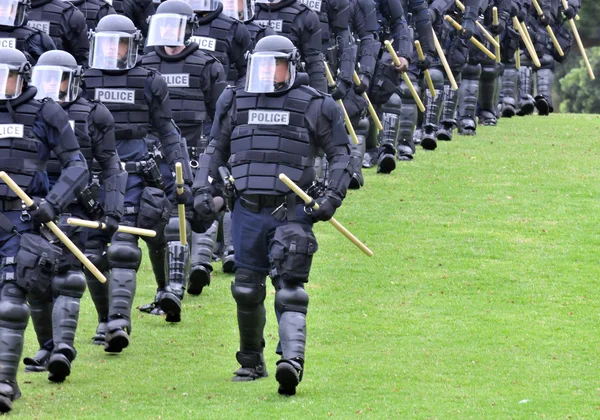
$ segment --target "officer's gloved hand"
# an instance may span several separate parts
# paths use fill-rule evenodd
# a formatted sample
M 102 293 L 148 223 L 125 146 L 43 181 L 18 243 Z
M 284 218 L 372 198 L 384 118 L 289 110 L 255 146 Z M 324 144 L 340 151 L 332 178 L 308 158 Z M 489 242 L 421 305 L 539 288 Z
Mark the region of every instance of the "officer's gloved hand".
M 109 215 L 106 215 L 99 221 L 105 225 L 105 226 L 103 230 L 108 234 L 108 236 L 112 238 L 112 237 L 119 227 L 119 223 L 117 219 Z
M 474 36 L 473 35 L 475 31 L 475 24 L 474 20 L 466 18 L 464 18 L 462 24 L 463 30 L 461 33 L 461 37 L 464 39 L 469 39 Z
M 553 24 L 553 19 L 551 15 L 546 13 L 545 12 L 542 16 L 538 16 L 539 22 L 545 27 Z
M 198 218 L 204 222 L 208 223 L 212 223 L 216 217 L 216 213 L 213 198 L 209 191 L 205 191 L 195 196 L 194 203 L 194 208 L 197 214 Z
M 364 74 L 360 74 L 359 76 L 360 84 L 355 86 L 355 92 L 359 95 L 361 95 L 369 90 L 370 84 L 370 79 L 368 75 Z
M 319 207 L 319 209 L 312 211 L 311 215 L 314 221 L 327 221 L 331 219 L 334 215 L 337 208 L 341 204 L 340 200 L 332 196 L 326 195 L 327 196 L 320 197 L 315 200 Z
M 339 78 L 338 78 L 336 82 L 336 84 L 331 94 L 334 100 L 340 100 L 344 98 L 349 90 L 351 85 L 346 81 Z
M 409 66 L 409 62 L 407 58 L 400 56 L 399 57 L 400 65 L 396 65 L 394 64 L 395 69 L 399 72 L 405 72 L 407 71 Z
M 52 204 L 44 200 L 38 203 L 30 208 L 29 212 L 35 222 L 42 224 L 52 221 L 56 218 L 58 212 L 57 211 Z M 33 207 L 37 207 L 34 210 Z
M 433 57 L 428 53 L 424 55 L 424 60 L 420 60 L 415 63 L 416 67 L 421 71 L 428 70 L 431 66 L 433 61 Z
M 175 193 L 175 200 L 178 205 L 183 204 L 187 204 L 191 198 L 192 194 L 189 185 L 185 184 L 183 188 L 183 193 L 181 194 L 177 194 L 176 190 Z
M 577 14 L 576 10 L 572 7 L 574 6 L 569 5 L 568 10 L 567 8 L 564 12 L 565 17 L 568 19 L 574 19 Z
M 433 26 L 437 26 L 441 24 L 442 23 L 443 13 L 442 14 L 439 10 L 430 7 L 429 10 L 430 17 L 432 25 Z
M 500 19 L 499 18 L 498 25 L 492 25 L 490 29 L 493 35 L 500 35 L 504 32 L 506 27 L 506 23 L 504 20 Z

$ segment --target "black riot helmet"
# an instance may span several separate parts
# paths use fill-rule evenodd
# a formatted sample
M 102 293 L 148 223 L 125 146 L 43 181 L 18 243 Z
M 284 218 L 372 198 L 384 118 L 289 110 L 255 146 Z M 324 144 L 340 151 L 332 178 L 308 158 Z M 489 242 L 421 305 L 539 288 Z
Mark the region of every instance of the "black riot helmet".
M 106 16 L 99 21 L 94 31 L 90 31 L 90 67 L 103 70 L 123 70 L 133 68 L 137 60 L 138 46 L 142 39 L 141 33 L 135 26 L 131 20 L 125 16 L 113 14 Z
M 24 54 L 20 51 L 12 48 L 0 48 L 0 100 L 7 100 L 14 99 L 21 95 L 23 88 L 29 82 L 31 75 L 31 66 Z
M 58 102 L 71 102 L 76 100 L 79 90 L 82 74 L 82 68 L 71 54 L 61 50 L 51 50 L 42 54 L 33 68 L 31 82 L 37 89 L 36 99 L 41 99 L 49 97 Z
M 31 0 L 0 0 L 0 26 L 19 27 L 23 25 L 28 11 L 31 5 Z
M 168 0 L 158 6 L 154 15 L 149 18 L 149 28 L 148 33 L 147 46 L 167 46 L 172 47 L 185 45 L 185 43 L 191 36 L 194 24 L 197 19 L 193 9 L 188 3 L 182 0 Z
M 223 5 L 223 13 L 235 19 L 243 22 L 247 22 L 251 20 L 254 16 L 255 10 L 255 0 L 220 0 Z
M 248 92 L 261 93 L 282 92 L 290 89 L 294 82 L 296 74 L 296 66 L 299 60 L 299 54 L 296 48 L 288 38 L 278 35 L 273 35 L 262 38 L 258 41 L 253 51 L 248 57 L 248 67 L 245 90 Z

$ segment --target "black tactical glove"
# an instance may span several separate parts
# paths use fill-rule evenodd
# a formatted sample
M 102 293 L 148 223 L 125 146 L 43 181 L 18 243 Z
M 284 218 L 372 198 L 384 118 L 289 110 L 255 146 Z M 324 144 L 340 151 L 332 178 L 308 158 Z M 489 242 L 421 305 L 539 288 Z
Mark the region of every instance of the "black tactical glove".
M 359 95 L 361 95 L 369 90 L 370 84 L 370 79 L 368 75 L 364 74 L 360 74 L 359 76 L 360 84 L 355 86 L 355 92 Z
M 464 18 L 462 24 L 463 30 L 461 33 L 461 37 L 464 39 L 469 39 L 474 36 L 473 35 L 475 31 L 475 25 L 474 20 L 466 18 Z
M 432 64 L 433 58 L 430 54 L 425 54 L 424 56 L 424 60 L 420 60 L 415 63 L 416 66 L 421 72 L 430 68 Z
M 178 195 L 176 190 L 175 193 L 175 200 L 178 205 L 181 204 L 187 204 L 190 200 L 192 196 L 191 190 L 189 186 L 190 185 L 185 184 L 183 188 L 183 193 Z
M 106 215 L 99 221 L 105 225 L 105 228 L 103 229 L 108 235 L 111 238 L 118 229 L 119 225 L 119 223 L 117 219 L 109 215 Z
M 574 19 L 577 14 L 576 10 L 570 5 L 569 4 L 568 10 L 567 8 L 564 12 L 565 17 L 568 19 Z
M 430 7 L 429 9 L 430 19 L 431 17 L 431 22 L 433 26 L 436 26 L 442 23 L 443 15 L 439 10 Z
M 492 25 L 490 29 L 493 35 L 500 35 L 505 31 L 506 27 L 506 23 L 504 20 L 500 19 L 499 18 L 498 25 Z
M 194 203 L 194 208 L 196 212 L 199 219 L 204 222 L 208 224 L 215 220 L 216 214 L 213 198 L 209 191 L 199 193 L 195 196 Z
M 53 205 L 43 199 L 41 202 L 35 204 L 31 207 L 29 209 L 30 214 L 35 222 L 42 224 L 52 221 L 56 218 L 58 212 Z
M 539 21 L 544 27 L 547 26 L 552 25 L 553 21 L 553 19 L 551 15 L 544 13 L 543 15 L 539 16 L 538 17 Z
M 336 210 L 340 203 L 338 205 L 339 200 L 333 198 L 329 196 L 324 196 L 316 199 L 315 202 L 319 205 L 319 209 L 312 211 L 311 215 L 314 221 L 327 221 L 331 219 L 335 213 Z
M 350 84 L 346 81 L 338 78 L 338 79 L 334 88 L 331 94 L 334 100 L 339 100 L 343 99 L 346 95 L 350 87 Z

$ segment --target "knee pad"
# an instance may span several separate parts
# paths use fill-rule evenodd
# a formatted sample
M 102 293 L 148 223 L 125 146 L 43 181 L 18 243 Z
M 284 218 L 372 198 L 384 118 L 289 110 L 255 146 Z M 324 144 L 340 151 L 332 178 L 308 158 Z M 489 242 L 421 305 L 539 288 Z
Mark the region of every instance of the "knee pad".
M 19 248 L 15 257 L 16 270 L 15 271 L 15 280 L 16 284 L 28 292 L 34 292 L 42 294 L 47 291 L 53 276 L 58 265 L 62 250 L 45 239 L 37 235 L 26 233 L 21 236 Z
M 107 270 L 108 266 L 105 252 L 106 248 L 106 244 L 102 243 L 103 242 L 96 240 L 86 242 L 85 247 L 85 254 L 88 259 L 102 272 Z
M 400 96 L 396 93 L 395 93 L 391 95 L 386 103 L 382 105 L 381 110 L 382 113 L 387 113 L 399 115 L 401 111 L 402 102 Z
M 118 232 L 114 235 L 112 244 L 107 251 L 107 259 L 110 268 L 119 268 L 135 270 L 137 271 L 140 265 L 142 256 L 141 250 L 137 245 L 137 238 L 132 235 Z
M 429 69 L 430 76 L 432 80 L 435 89 L 437 90 L 441 90 L 443 89 L 444 81 L 444 75 L 443 70 L 437 67 L 433 67 Z
M 139 228 L 152 229 L 157 230 L 157 236 L 161 236 L 162 231 L 170 216 L 171 205 L 164 191 L 151 187 L 146 187 L 141 194 L 139 211 L 137 223 Z
M 176 241 L 180 241 L 179 224 L 179 217 L 170 217 L 164 229 L 164 238 L 166 242 Z M 186 225 L 186 232 L 191 231 Z M 186 223 L 187 225 L 187 220 Z
M 279 313 L 290 312 L 298 312 L 306 315 L 309 301 L 309 297 L 302 284 L 295 283 L 287 281 L 282 281 L 281 286 L 276 292 L 275 297 L 275 307 Z
M 236 270 L 234 283 L 233 281 L 231 285 L 231 292 L 237 304 L 242 305 L 258 305 L 263 303 L 266 297 L 266 283 L 265 285 L 266 276 L 258 272 L 243 268 L 240 267 Z
M 316 239 L 314 235 L 311 231 L 306 231 L 300 224 L 290 223 L 276 228 L 274 236 L 269 245 L 269 257 L 271 268 L 270 276 L 273 278 L 278 277 L 284 280 L 296 279 L 300 281 L 307 281 L 309 274 L 313 256 L 317 252 L 318 248 Z
M 402 82 L 401 86 L 400 87 L 400 97 L 402 102 L 405 103 L 415 103 L 415 100 L 408 86 L 405 82 Z M 411 77 L 410 79 L 418 95 L 420 96 L 420 88 L 413 78 Z
M 30 309 L 26 302 L 24 294 L 15 284 L 5 283 L 2 288 L 2 296 L 0 300 L 0 327 L 15 330 L 25 330 L 28 323 L 30 313 Z
M 489 66 L 487 65 L 483 65 L 481 71 L 481 81 L 487 82 L 488 81 L 495 81 L 499 75 L 500 73 L 501 67 L 498 65 Z
M 541 69 L 547 69 L 554 70 L 555 64 L 555 60 L 553 56 L 545 53 L 540 59 Z
M 54 277 L 52 284 L 54 294 L 66 296 L 79 299 L 81 298 L 86 288 L 86 279 L 82 271 L 69 270 L 65 273 L 60 274 Z
M 468 64 L 463 68 L 462 73 L 462 78 L 465 80 L 477 80 L 479 79 L 481 75 L 482 69 L 480 64 Z

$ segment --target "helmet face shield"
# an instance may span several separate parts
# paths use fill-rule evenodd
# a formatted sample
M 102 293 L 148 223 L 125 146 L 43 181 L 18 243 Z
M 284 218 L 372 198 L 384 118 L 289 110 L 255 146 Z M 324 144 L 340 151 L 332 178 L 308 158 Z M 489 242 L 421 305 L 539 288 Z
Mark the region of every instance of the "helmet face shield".
M 38 65 L 33 67 L 31 84 L 37 88 L 37 93 L 35 97 L 37 99 L 51 98 L 57 102 L 73 102 L 77 97 L 79 86 L 80 78 L 75 75 L 73 69 L 57 66 Z
M 151 17 L 148 31 L 147 46 L 169 46 L 171 47 L 184 45 L 185 40 L 188 17 L 183 15 L 175 14 L 156 14 Z
M 186 0 L 187 3 L 191 6 L 193 10 L 197 12 L 200 11 L 213 11 L 217 9 L 219 2 L 219 0 Z
M 26 5 L 20 0 L 0 0 L 0 25 L 5 26 L 18 27 L 23 25 L 25 19 L 26 11 Z
M 136 34 L 131 34 L 123 32 L 99 32 L 93 34 L 90 47 L 90 67 L 103 70 L 123 70 L 133 68 L 137 60 L 137 43 Z
M 23 79 L 18 67 L 5 64 L 0 64 L 0 100 L 7 100 L 17 98 L 22 93 Z
M 295 65 L 291 59 L 290 54 L 279 52 L 256 52 L 249 56 L 248 68 L 246 82 L 245 91 L 253 93 L 269 93 L 288 90 L 293 84 L 296 72 Z
M 221 0 L 223 7 L 223 13 L 237 20 L 245 22 L 251 20 L 254 16 L 254 0 Z

